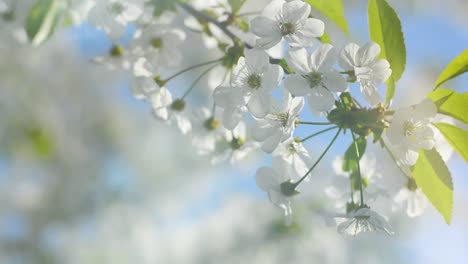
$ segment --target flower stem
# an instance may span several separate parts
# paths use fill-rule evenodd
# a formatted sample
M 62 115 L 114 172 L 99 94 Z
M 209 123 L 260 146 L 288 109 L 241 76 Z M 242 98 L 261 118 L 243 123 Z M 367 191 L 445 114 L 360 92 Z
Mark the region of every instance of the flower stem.
M 181 99 L 185 99 L 185 98 L 193 89 L 200 80 L 206 75 L 215 67 L 218 65 L 216 64 L 210 67 L 199 75 L 193 82 L 191 85 L 183 95 L 181 98 Z
M 354 145 L 357 157 L 357 164 L 359 180 L 360 201 L 360 206 L 364 206 L 364 198 L 362 184 L 362 178 L 360 166 L 360 155 L 356 139 L 355 135 L 353 131 L 351 131 L 351 133 L 353 140 Z
M 337 128 L 339 126 L 333 126 L 335 127 L 331 127 L 320 131 L 310 135 L 301 140 L 301 144 L 302 143 L 309 139 L 321 134 Z
M 317 160 L 307 172 L 295 183 L 294 184 L 294 188 L 295 188 L 306 178 L 308 174 L 312 172 L 314 168 L 315 168 L 325 155 L 334 143 L 342 130 L 342 128 L 339 128 L 339 129 L 330 143 L 324 151 Z
M 201 67 L 212 64 L 218 62 L 219 62 L 223 59 L 222 58 L 218 58 L 220 59 L 213 60 L 198 64 L 192 66 L 178 72 L 171 76 L 166 79 L 165 80 L 165 81 L 169 81 L 173 79 L 181 74 L 182 74 L 188 71 Z

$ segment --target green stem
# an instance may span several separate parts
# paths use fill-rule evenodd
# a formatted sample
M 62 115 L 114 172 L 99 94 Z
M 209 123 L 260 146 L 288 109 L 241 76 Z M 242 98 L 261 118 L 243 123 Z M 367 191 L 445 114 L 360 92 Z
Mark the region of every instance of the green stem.
M 303 143 L 307 140 L 321 134 L 337 128 L 339 126 L 333 126 L 335 127 L 331 127 L 320 131 L 310 135 L 301 140 L 301 143 Z
M 314 168 L 315 168 L 325 155 L 334 143 L 342 130 L 342 128 L 339 128 L 339 129 L 330 143 L 324 151 L 317 160 L 307 172 L 295 183 L 294 184 L 294 188 L 295 188 L 306 178 L 308 174 L 312 172 Z
M 203 72 L 195 79 L 191 85 L 183 95 L 181 98 L 181 99 L 185 99 L 185 98 L 193 89 L 199 81 L 213 69 L 213 68 L 217 66 L 218 65 L 213 65 Z
M 356 139 L 355 135 L 353 131 L 351 131 L 351 133 L 353 140 L 358 161 L 357 159 L 357 163 L 359 180 L 360 201 L 360 206 L 364 206 L 364 198 L 362 184 L 362 179 L 360 165 L 360 155 Z
M 223 59 L 222 58 L 218 58 L 220 59 L 213 60 L 198 64 L 192 66 L 178 72 L 171 76 L 166 79 L 165 80 L 165 81 L 169 81 L 173 79 L 181 74 L 182 74 L 188 71 L 201 67 L 212 64 L 218 62 L 219 62 Z

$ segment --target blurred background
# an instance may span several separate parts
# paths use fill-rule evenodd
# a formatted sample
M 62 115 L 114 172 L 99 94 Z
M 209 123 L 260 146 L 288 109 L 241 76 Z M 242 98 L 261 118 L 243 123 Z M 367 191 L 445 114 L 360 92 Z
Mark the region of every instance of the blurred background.
M 348 147 L 350 141 L 342 140 L 320 165 L 310 181 L 301 186 L 301 194 L 294 207 L 294 222 L 289 228 L 284 225 L 282 212 L 269 203 L 267 196 L 255 185 L 255 168 L 271 164 L 266 154 L 256 153 L 240 166 L 225 164 L 212 165 L 209 159 L 197 156 L 188 139 L 173 128 L 157 121 L 151 115 L 149 106 L 133 98 L 129 87 L 130 74 L 112 71 L 89 61 L 94 57 L 105 54 L 112 44 L 105 34 L 86 23 L 59 31 L 47 42 L 36 48 L 24 43 L 22 34 L 17 30 L 25 14 L 18 14 L 15 21 L 0 20 L 0 263 L 219 263 L 426 263 L 468 263 L 468 181 L 465 162 L 455 153 L 446 152 L 455 187 L 455 201 L 452 223 L 449 227 L 430 204 L 423 216 L 408 219 L 403 209 L 393 213 L 389 207 L 392 197 L 380 201 L 382 213 L 388 216 L 396 234 L 392 237 L 381 233 L 372 233 L 352 238 L 339 235 L 335 228 L 327 226 L 316 208 L 333 210 L 334 206 L 323 190 L 336 179 L 331 162 Z M 398 86 L 394 107 L 405 106 L 419 102 L 432 88 L 438 75 L 449 62 L 468 47 L 468 2 L 464 0 L 422 0 L 404 1 L 389 1 L 400 14 L 406 39 L 408 59 L 407 69 Z M 369 41 L 367 21 L 367 0 L 344 0 L 352 41 L 363 43 Z M 367 154 L 377 162 L 375 171 L 388 181 L 402 177 L 387 155 L 377 147 L 372 147 Z M 182 68 L 201 60 L 205 53 L 190 51 L 193 41 L 202 41 L 198 35 L 188 32 L 188 40 L 181 52 L 186 52 Z M 468 91 L 468 78 L 463 76 L 449 83 L 447 87 L 463 92 Z M 324 148 L 330 140 L 326 136 L 308 142 L 307 149 Z M 250 9 L 259 11 L 266 2 L 249 0 Z M 184 85 L 195 76 L 190 74 L 176 85 Z M 31 5 L 32 1 L 17 0 L 18 4 Z

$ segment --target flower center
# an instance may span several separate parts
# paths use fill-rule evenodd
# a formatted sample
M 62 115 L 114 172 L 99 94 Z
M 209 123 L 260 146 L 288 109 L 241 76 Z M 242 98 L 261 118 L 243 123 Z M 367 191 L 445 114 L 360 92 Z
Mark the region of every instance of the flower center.
M 124 50 L 121 46 L 117 45 L 115 45 L 110 49 L 109 53 L 111 57 L 113 57 L 118 58 L 123 56 Z
M 415 124 L 409 121 L 405 121 L 403 124 L 403 134 L 407 137 L 411 137 L 416 129 L 416 128 Z
M 290 22 L 284 22 L 280 24 L 281 35 L 282 34 L 284 36 L 292 34 L 296 31 L 296 25 Z
M 310 88 L 314 88 L 318 86 L 321 83 L 322 79 L 322 74 L 317 72 L 313 72 L 306 75 L 304 75 L 309 84 Z
M 234 137 L 230 143 L 230 145 L 233 150 L 237 150 L 241 148 L 245 143 L 245 140 L 244 139 L 240 137 L 238 138 Z
M 161 38 L 152 38 L 150 42 L 151 46 L 156 49 L 160 49 L 162 46 L 163 45 L 162 40 Z
M 287 127 L 289 119 L 289 113 L 275 113 L 274 115 L 273 113 L 270 119 L 274 121 L 276 121 L 280 123 L 282 127 Z
M 184 100 L 182 99 L 178 99 L 176 100 L 171 104 L 170 108 L 175 111 L 182 111 L 184 110 L 186 105 Z
M 203 125 L 206 130 L 211 131 L 216 130 L 219 126 L 220 124 L 221 123 L 213 118 L 215 117 L 211 117 L 206 120 L 205 120 Z
M 253 75 L 248 76 L 247 81 L 247 85 L 252 89 L 257 89 L 261 87 L 261 79 L 260 75 L 256 74 L 251 74 Z

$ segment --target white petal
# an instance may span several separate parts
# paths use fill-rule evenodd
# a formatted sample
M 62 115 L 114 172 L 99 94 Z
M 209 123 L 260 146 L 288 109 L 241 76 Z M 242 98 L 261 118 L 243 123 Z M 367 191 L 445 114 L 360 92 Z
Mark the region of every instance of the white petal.
M 311 72 L 309 59 L 309 56 L 306 49 L 302 48 L 296 48 L 294 49 L 290 49 L 287 54 L 286 59 L 288 66 L 289 66 L 298 74 L 307 74 Z
M 252 128 L 252 138 L 257 141 L 263 141 L 274 133 L 277 128 L 273 126 L 268 122 L 264 122 L 260 121 Z
M 238 87 L 224 86 L 220 86 L 215 89 L 213 93 L 213 97 L 215 104 L 223 108 L 231 108 L 240 106 L 245 104 L 244 99 L 244 97 L 241 91 Z
M 281 141 L 282 137 L 282 133 L 274 133 L 273 135 L 265 140 L 262 146 L 262 150 L 268 153 L 272 153 Z M 277 130 L 276 132 L 278 132 Z
M 250 71 L 252 70 L 256 73 L 262 73 L 266 72 L 269 68 L 269 56 L 264 50 L 260 49 L 247 49 L 245 52 L 245 62 Z
M 372 82 L 368 81 L 361 81 L 361 91 L 364 97 L 371 105 L 375 105 L 381 102 L 382 102 L 382 98 L 377 88 Z
M 272 35 L 268 37 L 263 37 L 256 40 L 255 46 L 259 48 L 261 48 L 268 49 L 273 47 L 279 43 L 281 42 L 282 37 L 279 33 L 279 35 Z
M 275 21 L 263 16 L 261 16 L 254 18 L 251 22 L 251 29 L 252 33 L 260 37 L 264 37 L 281 36 L 281 32 L 279 28 L 279 24 Z
M 356 66 L 366 66 L 372 63 L 376 60 L 379 55 L 381 51 L 380 47 L 377 43 L 373 42 L 370 42 L 365 45 L 359 48 L 358 53 L 357 51 L 356 57 L 358 65 Z
M 287 22 L 296 23 L 300 21 L 304 20 L 309 16 L 311 9 L 310 5 L 302 1 L 298 0 L 294 0 L 283 5 L 283 9 L 282 11 L 283 17 Z
M 309 103 L 312 110 L 312 111 L 319 112 L 325 112 L 330 110 L 334 107 L 335 99 L 332 93 L 326 89 L 322 87 L 317 87 L 313 89 L 309 96 Z
M 360 46 L 354 43 L 349 43 L 341 50 L 340 54 L 339 63 L 342 68 L 348 71 L 353 70 L 356 65 L 356 56 Z
M 323 73 L 328 70 L 335 64 L 336 60 L 336 53 L 334 50 L 332 45 L 328 44 L 321 44 L 317 49 L 313 51 L 310 57 L 310 67 L 314 72 L 318 72 Z
M 262 15 L 273 20 L 276 20 L 277 18 L 281 13 L 281 11 L 285 2 L 284 0 L 272 0 L 263 10 Z
M 256 92 L 251 94 L 251 96 L 247 104 L 248 108 L 256 118 L 261 118 L 265 117 L 268 112 L 269 112 L 271 103 L 271 98 L 272 98 L 270 94 L 268 94 L 260 92 Z
M 284 87 L 290 91 L 292 95 L 297 96 L 303 96 L 309 94 L 311 91 L 310 87 L 309 89 L 309 84 L 305 78 L 300 75 L 296 74 L 292 74 L 292 75 L 287 76 L 284 82 Z
M 312 42 L 323 35 L 325 26 L 324 22 L 318 19 L 312 18 L 307 18 L 305 22 L 301 28 L 295 33 L 299 35 L 300 35 L 301 39 L 305 39 L 307 43 L 308 42 Z
M 240 109 L 235 107 L 229 107 L 224 109 L 223 113 L 223 117 L 222 119 L 223 125 L 226 129 L 231 130 L 235 129 L 238 125 L 242 117 L 242 113 Z
M 390 69 L 390 65 L 388 61 L 383 59 L 379 59 L 381 60 L 376 61 L 371 68 L 372 68 L 372 80 L 377 83 L 383 83 L 391 76 L 392 70 Z
M 322 82 L 326 88 L 330 91 L 335 92 L 344 92 L 347 88 L 347 83 L 344 77 L 339 73 L 335 70 L 333 70 L 325 73 L 323 76 Z
M 280 83 L 283 78 L 284 72 L 282 67 L 278 65 L 270 65 L 267 71 L 262 77 L 262 85 L 261 89 L 265 89 L 265 93 L 267 91 L 271 93 L 272 91 L 273 93 L 274 89 L 278 87 Z

